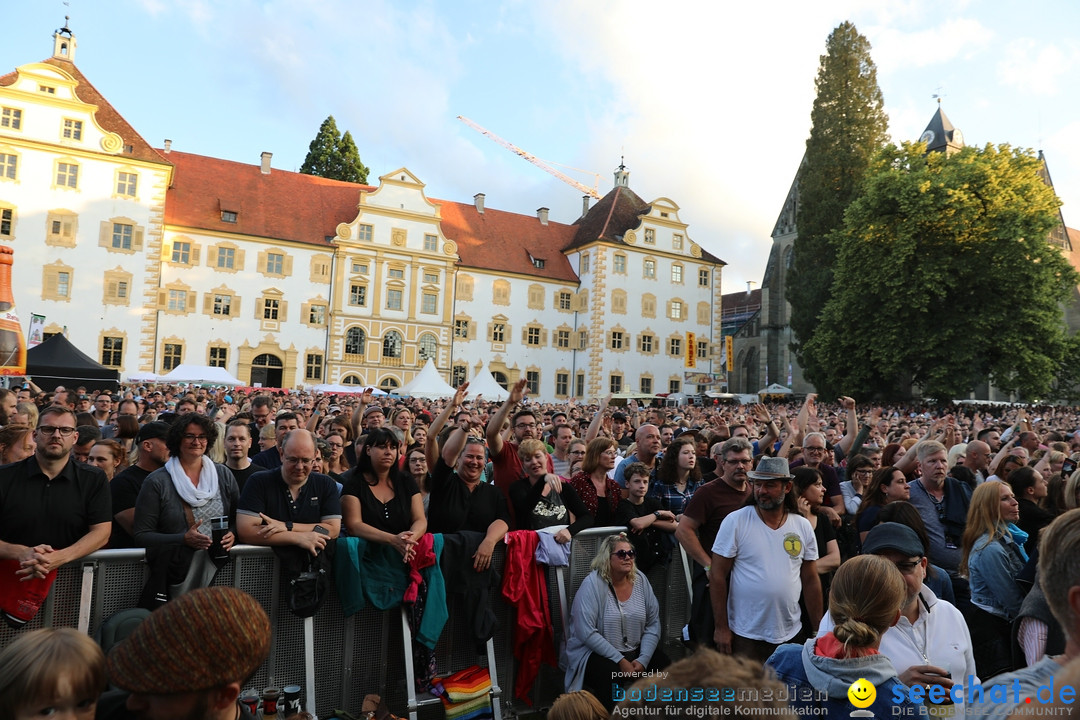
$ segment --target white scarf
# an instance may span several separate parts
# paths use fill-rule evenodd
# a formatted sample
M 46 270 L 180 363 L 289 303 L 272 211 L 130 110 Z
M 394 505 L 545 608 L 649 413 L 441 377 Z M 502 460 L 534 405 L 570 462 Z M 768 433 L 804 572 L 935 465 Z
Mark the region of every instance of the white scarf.
M 169 474 L 175 488 L 182 500 L 192 507 L 200 507 L 204 505 L 219 493 L 218 476 L 215 465 L 208 457 L 202 456 L 202 466 L 200 471 L 198 487 L 194 486 L 177 457 L 171 457 L 164 466 Z

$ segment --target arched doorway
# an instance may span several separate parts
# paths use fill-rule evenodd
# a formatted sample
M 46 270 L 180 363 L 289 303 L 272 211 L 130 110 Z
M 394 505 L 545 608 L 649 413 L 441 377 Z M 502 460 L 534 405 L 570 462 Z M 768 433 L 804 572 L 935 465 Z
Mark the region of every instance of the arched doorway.
M 496 382 L 498 384 L 504 389 L 508 389 L 509 382 L 507 376 L 503 372 L 499 371 L 492 371 L 492 376 Z
M 282 387 L 283 375 L 283 364 L 280 358 L 267 353 L 256 356 L 251 362 L 250 384 L 254 386 L 271 387 L 275 388 Z

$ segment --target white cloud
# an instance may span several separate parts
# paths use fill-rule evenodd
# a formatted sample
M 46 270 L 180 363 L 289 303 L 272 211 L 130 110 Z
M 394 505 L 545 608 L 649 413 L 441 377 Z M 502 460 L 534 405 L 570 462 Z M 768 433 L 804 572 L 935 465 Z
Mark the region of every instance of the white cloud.
M 994 36 L 993 31 L 979 21 L 971 18 L 954 18 L 936 26 L 915 31 L 907 31 L 890 27 L 867 28 L 872 41 L 874 59 L 882 74 L 900 70 L 929 67 L 959 59 L 969 59 L 989 48 Z
M 999 78 L 1002 84 L 1037 95 L 1058 95 L 1061 89 L 1059 83 L 1070 75 L 1076 63 L 1078 55 L 1075 45 L 1063 49 L 1054 44 L 1045 44 L 1030 38 L 1023 38 L 1009 43 L 997 67 Z

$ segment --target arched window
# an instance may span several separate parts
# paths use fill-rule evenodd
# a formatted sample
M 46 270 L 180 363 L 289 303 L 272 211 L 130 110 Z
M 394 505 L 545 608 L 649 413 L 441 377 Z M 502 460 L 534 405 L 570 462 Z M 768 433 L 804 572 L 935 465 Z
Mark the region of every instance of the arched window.
M 363 385 L 362 379 L 355 375 L 346 375 L 342 380 L 342 384 L 347 385 Z
M 435 360 L 437 356 L 438 345 L 436 336 L 430 333 L 426 333 L 420 336 L 418 343 L 419 355 L 419 359 L 422 363 L 429 359 Z
M 348 330 L 346 334 L 345 349 L 346 354 L 364 355 L 366 342 L 366 336 L 362 328 L 354 327 Z
M 385 335 L 383 341 L 382 355 L 386 358 L 393 358 L 398 359 L 402 358 L 403 342 L 402 336 L 396 331 L 390 330 Z
M 506 375 L 500 371 L 494 371 L 491 373 L 496 383 L 505 389 L 507 389 L 508 385 L 508 379 Z
M 380 383 L 379 387 L 385 391 L 390 392 L 399 387 L 399 384 L 398 380 L 392 377 L 388 377 L 383 379 Z

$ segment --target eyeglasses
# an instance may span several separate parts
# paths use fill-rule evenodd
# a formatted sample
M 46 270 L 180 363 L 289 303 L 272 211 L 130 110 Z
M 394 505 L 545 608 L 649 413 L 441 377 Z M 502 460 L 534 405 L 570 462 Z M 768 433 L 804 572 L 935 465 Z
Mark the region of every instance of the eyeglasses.
M 286 464 L 295 465 L 306 467 L 313 465 L 315 461 L 314 459 L 306 458 L 288 457 L 288 456 L 283 459 Z
M 804 446 L 803 449 L 806 452 L 823 452 L 827 449 L 822 446 Z
M 753 462 L 752 459 L 728 459 L 724 460 L 724 464 L 735 465 L 752 465 Z
M 69 437 L 76 432 L 76 427 L 62 427 L 43 425 L 37 428 L 38 431 L 47 436 L 51 435 L 58 434 L 62 437 Z
M 538 425 L 535 423 L 517 423 L 514 427 L 518 429 L 535 429 Z
M 873 471 L 870 469 L 859 469 L 852 472 L 853 475 L 871 475 Z
M 327 443 L 327 444 L 330 448 L 337 449 L 343 449 L 344 445 L 340 443 L 334 443 L 330 442 L 332 443 Z
M 197 443 L 204 443 L 208 442 L 208 435 L 184 434 L 183 438 L 185 441 Z
M 920 560 L 900 562 L 895 562 L 894 564 L 903 575 L 909 575 L 913 573 L 916 567 L 921 564 L 921 557 Z
M 621 559 L 634 559 L 636 556 L 636 551 L 632 549 L 627 550 L 625 549 L 621 549 L 616 551 L 611 554 L 618 557 Z

